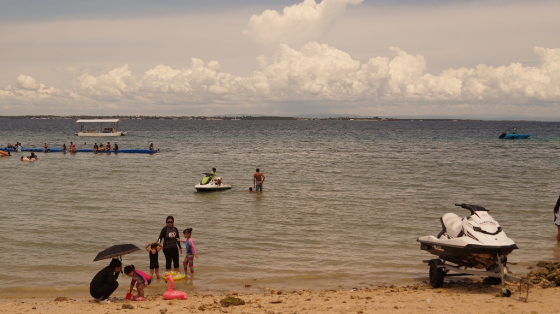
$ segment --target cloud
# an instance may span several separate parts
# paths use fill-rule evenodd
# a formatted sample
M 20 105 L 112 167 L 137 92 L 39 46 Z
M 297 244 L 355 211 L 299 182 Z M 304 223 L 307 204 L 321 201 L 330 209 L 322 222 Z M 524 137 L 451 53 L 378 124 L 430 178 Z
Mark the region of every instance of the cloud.
M 349 4 L 354 5 L 360 4 L 364 0 L 322 0 L 319 4 L 313 0 L 304 0 L 303 2 L 290 6 L 284 8 L 282 14 L 275 10 L 265 10 L 261 15 L 252 15 L 250 19 L 244 34 L 250 37 L 257 42 L 262 43 L 270 43 L 274 44 L 281 43 L 299 46 L 304 43 L 313 40 L 318 40 L 330 30 L 335 24 L 337 19 L 345 12 L 346 8 Z
M 27 104 L 32 103 L 36 103 L 40 104 L 42 102 L 51 100 L 59 97 L 64 96 L 64 92 L 53 87 L 48 87 L 43 84 L 38 84 L 33 77 L 21 74 L 14 85 L 8 85 L 4 88 L 0 88 L 0 103 L 8 105 L 15 103 L 22 103 Z
M 450 68 L 437 75 L 427 73 L 427 63 L 422 55 L 408 53 L 396 47 L 390 49 L 396 54 L 392 59 L 385 57 L 375 57 L 362 64 L 345 52 L 325 44 L 310 42 L 297 51 L 283 44 L 274 55 L 258 57 L 260 69 L 247 76 L 236 76 L 222 71 L 217 60 L 206 63 L 193 57 L 189 68 L 177 69 L 164 65 L 159 65 L 139 76 L 133 75 L 128 65 L 113 69 L 105 74 L 96 76 L 86 73 L 74 78 L 72 90 L 61 90 L 38 83 L 30 76 L 20 75 L 14 84 L 0 89 L 0 104 L 25 103 L 39 103 L 49 100 L 70 103 L 77 101 L 93 104 L 100 101 L 113 102 L 122 106 L 178 105 L 197 106 L 208 104 L 235 104 L 270 103 L 277 102 L 312 103 L 326 106 L 333 102 L 343 103 L 350 107 L 354 103 L 366 108 L 370 104 L 403 104 L 434 105 L 481 108 L 481 103 L 490 107 L 502 104 L 514 105 L 560 103 L 560 49 L 536 47 L 533 52 L 540 58 L 539 65 L 532 67 L 516 63 L 495 67 L 482 64 L 472 68 Z

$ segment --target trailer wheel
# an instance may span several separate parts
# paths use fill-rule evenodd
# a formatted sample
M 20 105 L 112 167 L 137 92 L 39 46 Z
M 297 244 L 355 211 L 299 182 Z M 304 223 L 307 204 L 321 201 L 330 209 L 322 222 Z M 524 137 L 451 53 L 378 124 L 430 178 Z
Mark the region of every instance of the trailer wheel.
M 511 291 L 507 289 L 502 289 L 502 295 L 505 297 L 510 297 L 511 295 Z
M 430 265 L 429 274 L 430 285 L 434 288 L 438 288 L 442 286 L 444 281 L 445 273 L 443 269 L 442 268 L 438 268 L 438 265 L 443 265 L 442 261 L 438 259 L 432 259 L 429 264 Z

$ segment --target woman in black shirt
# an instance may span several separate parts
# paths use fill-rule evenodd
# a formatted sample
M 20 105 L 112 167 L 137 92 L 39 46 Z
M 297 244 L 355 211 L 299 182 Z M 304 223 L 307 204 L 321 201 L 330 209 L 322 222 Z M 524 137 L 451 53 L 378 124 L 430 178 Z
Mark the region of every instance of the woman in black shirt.
M 174 225 L 174 220 L 173 216 L 168 216 L 166 220 L 166 226 L 162 229 L 158 238 L 158 242 L 163 242 L 160 240 L 164 239 L 163 244 L 163 252 L 165 256 L 166 262 L 166 271 L 171 270 L 171 263 L 173 260 L 173 264 L 175 271 L 179 272 L 179 253 L 182 254 L 182 249 L 180 241 L 179 243 L 180 238 L 178 229 Z

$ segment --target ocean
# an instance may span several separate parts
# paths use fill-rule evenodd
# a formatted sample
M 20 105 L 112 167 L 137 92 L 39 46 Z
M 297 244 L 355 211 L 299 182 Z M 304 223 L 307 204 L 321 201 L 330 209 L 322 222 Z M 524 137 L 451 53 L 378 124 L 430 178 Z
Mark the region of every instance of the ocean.
M 124 265 L 132 264 L 148 273 L 149 259 L 144 247 L 158 237 L 168 215 L 174 215 L 177 229 L 193 228 L 192 236 L 200 258 L 195 260 L 194 280 L 176 281 L 176 289 L 194 292 L 259 291 L 267 286 L 276 290 L 325 289 L 382 284 L 409 284 L 428 280 L 428 267 L 422 261 L 433 257 L 420 249 L 416 239 L 421 236 L 438 234 L 441 229 L 439 218 L 449 211 L 465 216 L 469 211 L 454 206 L 455 202 L 485 206 L 519 247 L 507 260 L 519 263 L 511 269 L 520 274 L 538 260 L 559 260 L 560 250 L 555 239 L 557 230 L 553 222 L 553 208 L 560 192 L 557 168 L 560 145 L 560 122 L 467 121 L 376 121 L 277 120 L 123 120 L 119 127 L 128 135 L 117 138 L 78 138 L 76 120 L 20 119 L 0 119 L 0 146 L 19 141 L 26 147 L 42 147 L 45 142 L 55 148 L 73 141 L 80 148 L 91 148 L 95 142 L 117 142 L 120 148 L 147 148 L 151 142 L 161 151 L 152 155 L 143 154 L 41 153 L 36 163 L 19 162 L 20 152 L 0 159 L 1 186 L 0 231 L 0 296 L 88 296 L 90 280 L 109 260 L 92 262 L 97 253 L 114 244 L 129 243 L 137 245 L 142 250 L 122 257 Z M 233 186 L 231 190 L 212 193 L 199 193 L 193 188 L 212 167 L 216 167 L 224 182 Z M 529 140 L 500 140 L 496 137 L 507 127 L 517 127 L 520 133 L 531 133 Z M 263 193 L 248 193 L 256 167 L 266 176 Z M 167 284 L 155 280 L 146 293 L 163 293 Z M 117 294 L 123 296 L 130 279 L 125 276 Z M 160 272 L 164 272 L 165 260 L 160 253 Z

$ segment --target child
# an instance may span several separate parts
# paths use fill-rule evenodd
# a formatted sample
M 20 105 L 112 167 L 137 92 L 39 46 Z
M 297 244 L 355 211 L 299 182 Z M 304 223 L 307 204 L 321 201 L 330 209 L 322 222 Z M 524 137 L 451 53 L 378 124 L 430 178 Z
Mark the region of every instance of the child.
M 151 282 L 151 278 L 145 273 L 139 270 L 135 270 L 134 265 L 129 265 L 124 268 L 124 273 L 132 278 L 130 289 L 129 293 L 132 293 L 135 282 L 138 293 L 137 297 L 136 295 L 134 300 L 141 301 L 145 301 L 144 290 Z
M 162 249 L 161 243 L 153 242 L 149 244 L 144 248 L 149 252 L 150 262 L 150 277 L 153 277 L 154 269 L 155 269 L 157 279 L 160 279 L 159 270 L 158 252 Z
M 186 249 L 186 254 L 183 263 L 184 271 L 186 275 L 187 272 L 187 262 L 190 269 L 191 274 L 194 274 L 194 270 L 193 259 L 194 257 L 198 258 L 194 244 L 194 243 L 191 237 L 192 232 L 192 228 L 188 228 L 186 229 L 185 229 L 183 233 L 184 233 L 185 240 L 180 240 L 180 241 L 185 243 Z

